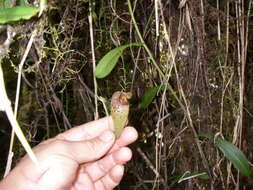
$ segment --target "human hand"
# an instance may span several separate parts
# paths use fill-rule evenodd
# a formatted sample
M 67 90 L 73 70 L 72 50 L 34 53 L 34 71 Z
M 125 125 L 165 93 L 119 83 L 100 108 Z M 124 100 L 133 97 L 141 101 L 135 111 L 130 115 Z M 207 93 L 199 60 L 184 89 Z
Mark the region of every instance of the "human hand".
M 131 159 L 132 153 L 130 149 L 126 147 L 137 139 L 137 131 L 132 127 L 126 127 L 123 131 L 120 137 L 116 140 L 113 131 L 113 122 L 110 116 L 73 128 L 53 138 L 43 142 L 34 148 L 34 150 L 39 162 L 39 167 L 36 167 L 26 155 L 20 162 L 0 184 L 0 189 L 3 190 L 82 190 L 111 190 L 120 183 L 124 172 L 124 164 Z

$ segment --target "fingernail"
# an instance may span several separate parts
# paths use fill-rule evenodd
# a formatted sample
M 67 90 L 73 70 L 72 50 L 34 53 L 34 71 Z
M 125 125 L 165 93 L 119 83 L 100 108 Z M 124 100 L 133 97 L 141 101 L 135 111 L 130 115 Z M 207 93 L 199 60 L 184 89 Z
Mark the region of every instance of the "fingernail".
M 104 142 L 108 142 L 114 138 L 114 135 L 112 131 L 106 131 L 102 133 L 99 138 Z

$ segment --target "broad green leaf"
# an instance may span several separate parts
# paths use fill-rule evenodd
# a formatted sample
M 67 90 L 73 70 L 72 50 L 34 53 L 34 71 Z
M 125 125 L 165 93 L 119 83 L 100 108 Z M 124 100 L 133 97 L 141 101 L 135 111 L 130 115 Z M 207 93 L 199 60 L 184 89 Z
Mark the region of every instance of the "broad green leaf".
M 3 24 L 11 22 L 16 21 L 23 19 L 30 19 L 30 18 L 38 13 L 39 9 L 37 8 L 25 6 L 17 6 L 15 7 L 9 8 L 1 10 L 0 11 L 0 24 Z
M 164 86 L 157 86 L 155 87 L 149 88 L 145 93 L 141 100 L 141 105 L 140 103 L 141 108 L 145 109 L 151 104 L 153 99 L 159 90 L 164 90 Z
M 223 139 L 218 137 L 215 141 L 215 143 L 218 147 L 223 153 L 228 160 L 230 160 L 234 167 L 241 173 L 246 176 L 248 176 L 251 174 L 251 170 L 249 165 L 248 162 L 247 158 L 245 156 L 236 146 L 229 142 Z
M 194 173 L 186 173 L 182 175 L 173 177 L 172 180 L 171 185 L 176 184 L 174 183 L 179 183 L 186 180 L 194 178 L 207 179 L 210 177 L 204 172 L 202 173 L 192 172 Z
M 131 44 L 124 45 L 116 48 L 110 51 L 101 59 L 96 67 L 95 73 L 96 78 L 103 78 L 107 76 L 113 69 L 116 65 L 120 56 L 122 55 L 123 51 L 127 48 L 131 46 L 141 46 L 144 44 L 140 43 L 129 43 Z

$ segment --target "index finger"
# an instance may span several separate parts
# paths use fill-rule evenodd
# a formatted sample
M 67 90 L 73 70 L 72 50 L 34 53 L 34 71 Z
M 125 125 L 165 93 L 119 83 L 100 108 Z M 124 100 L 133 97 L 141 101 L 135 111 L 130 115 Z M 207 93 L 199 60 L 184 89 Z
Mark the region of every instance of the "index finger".
M 94 138 L 100 135 L 103 131 L 108 130 L 114 130 L 113 121 L 111 116 L 108 116 L 103 118 L 83 124 L 79 126 L 72 128 L 69 130 L 62 133 L 57 136 L 58 138 L 62 138 L 66 140 L 72 141 L 76 141 L 89 140 Z

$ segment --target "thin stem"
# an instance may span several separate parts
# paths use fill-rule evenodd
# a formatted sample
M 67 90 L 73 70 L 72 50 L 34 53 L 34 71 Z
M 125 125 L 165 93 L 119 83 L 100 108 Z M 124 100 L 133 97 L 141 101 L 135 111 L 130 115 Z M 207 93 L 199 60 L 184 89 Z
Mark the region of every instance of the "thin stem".
M 17 117 L 17 113 L 18 109 L 19 101 L 20 94 L 21 80 L 23 66 L 30 50 L 35 37 L 37 33 L 37 30 L 34 30 L 27 45 L 26 49 L 19 65 L 18 77 L 17 80 L 16 95 L 15 100 L 14 115 L 15 119 Z M 11 169 L 12 161 L 13 156 L 14 154 L 12 150 L 13 150 L 13 148 L 15 136 L 14 134 L 15 134 L 13 127 L 12 129 L 10 142 L 8 155 L 6 167 L 4 175 L 4 177 L 7 176 Z
M 0 105 L 0 110 L 5 111 L 12 127 L 16 134 L 22 145 L 26 151 L 28 155 L 34 163 L 38 166 L 38 161 L 35 155 L 26 139 L 14 115 L 13 111 L 11 107 L 11 103 L 7 95 L 5 86 L 4 81 L 3 73 L 1 63 L 0 66 L 0 100 L 1 98 Z
M 95 55 L 94 44 L 94 35 L 93 31 L 92 14 L 92 1 L 89 1 L 89 14 L 88 18 L 89 22 L 90 36 L 91 43 L 92 57 L 93 69 L 93 73 L 94 73 L 95 73 L 96 65 Z M 98 119 L 99 115 L 98 117 L 98 106 L 97 89 L 97 83 L 96 79 L 95 74 L 94 74 L 93 75 L 94 87 L 94 91 L 95 97 L 94 95 L 95 105 L 95 113 L 94 118 L 97 119 Z
M 132 21 L 138 36 L 140 40 L 143 44 L 143 46 L 145 49 L 151 60 L 151 61 L 158 71 L 159 73 L 162 77 L 163 79 L 165 75 L 164 74 L 156 62 L 151 52 L 145 42 L 141 34 L 136 22 L 135 18 L 133 14 L 133 11 L 130 0 L 128 0 L 128 6 Z

